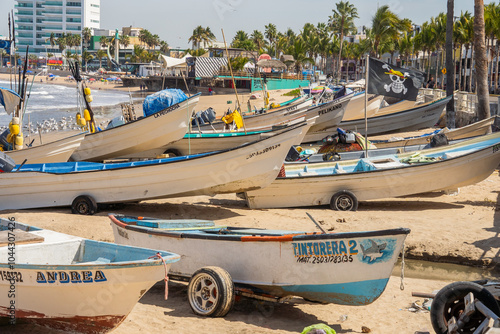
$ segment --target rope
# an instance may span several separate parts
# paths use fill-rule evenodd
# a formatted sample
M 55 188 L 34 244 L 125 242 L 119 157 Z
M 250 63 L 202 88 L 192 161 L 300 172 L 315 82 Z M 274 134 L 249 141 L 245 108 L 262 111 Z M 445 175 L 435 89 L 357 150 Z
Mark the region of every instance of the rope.
M 405 249 L 405 241 L 403 241 L 402 253 L 401 258 L 402 256 L 401 267 L 401 279 L 400 290 L 404 290 L 404 271 L 405 263 L 404 259 Z
M 159 252 L 153 256 L 152 256 L 147 259 L 161 259 L 162 263 L 163 262 L 165 274 L 164 280 L 165 284 L 165 290 L 164 299 L 167 300 L 168 298 L 168 280 L 169 282 L 168 275 L 168 270 L 167 265 L 164 258 L 163 258 Z

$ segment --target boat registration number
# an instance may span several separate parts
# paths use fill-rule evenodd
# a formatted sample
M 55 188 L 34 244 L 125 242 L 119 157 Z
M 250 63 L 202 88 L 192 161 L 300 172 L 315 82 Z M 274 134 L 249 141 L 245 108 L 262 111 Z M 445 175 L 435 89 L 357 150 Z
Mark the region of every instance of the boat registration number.
M 353 256 L 351 255 L 340 255 L 338 256 L 326 256 L 319 257 L 315 256 L 305 257 L 298 257 L 296 261 L 298 263 L 309 263 L 313 264 L 332 263 L 344 263 L 353 262 Z
M 0 277 L 2 281 L 10 281 L 8 282 L 14 281 L 18 283 L 22 283 L 23 281 L 21 272 L 11 271 L 0 271 Z

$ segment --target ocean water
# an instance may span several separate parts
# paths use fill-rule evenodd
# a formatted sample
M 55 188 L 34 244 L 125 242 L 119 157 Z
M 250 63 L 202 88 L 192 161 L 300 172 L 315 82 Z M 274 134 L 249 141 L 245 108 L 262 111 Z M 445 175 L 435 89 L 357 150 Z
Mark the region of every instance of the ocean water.
M 28 114 L 29 119 L 32 123 L 41 122 L 52 118 L 57 121 L 64 117 L 75 116 L 77 108 L 77 94 L 76 85 L 72 87 L 35 82 L 32 87 L 30 93 L 31 81 L 28 85 L 27 93 L 29 97 L 23 122 L 24 124 L 28 124 Z M 129 97 L 128 93 L 124 92 L 105 90 L 96 90 L 89 86 L 92 90 L 93 102 L 91 103 L 96 117 L 111 118 L 115 117 L 121 113 L 120 103 L 124 103 L 129 101 Z M 7 115 L 3 107 L 4 106 L 0 106 L 0 127 L 7 126 L 11 119 L 11 115 Z M 0 80 L 0 87 L 10 88 L 10 82 Z

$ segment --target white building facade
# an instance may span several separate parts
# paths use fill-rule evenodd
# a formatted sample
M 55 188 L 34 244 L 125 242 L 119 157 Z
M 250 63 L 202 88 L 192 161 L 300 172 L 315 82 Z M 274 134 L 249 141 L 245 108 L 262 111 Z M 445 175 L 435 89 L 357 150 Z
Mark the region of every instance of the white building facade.
M 29 45 L 29 53 L 34 54 L 60 53 L 58 46 L 52 47 L 48 40 L 53 32 L 56 39 L 63 34 L 76 34 L 81 35 L 84 28 L 87 27 L 94 29 L 100 29 L 100 0 L 16 0 L 15 11 L 16 37 L 16 44 L 19 53 L 24 53 Z

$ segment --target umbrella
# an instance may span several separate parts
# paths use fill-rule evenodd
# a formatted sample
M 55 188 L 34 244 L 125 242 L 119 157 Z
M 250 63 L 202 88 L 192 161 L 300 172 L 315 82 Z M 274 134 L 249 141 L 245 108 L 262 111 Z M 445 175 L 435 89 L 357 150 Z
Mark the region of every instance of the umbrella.
M 258 66 L 262 68 L 269 68 L 282 69 L 286 69 L 287 67 L 285 64 L 278 60 L 272 59 L 262 59 L 257 62 L 257 66 Z
M 47 75 L 49 76 L 47 77 L 55 77 L 55 75 L 51 73 Z
M 27 70 L 26 73 L 33 73 L 33 71 L 29 70 Z
M 317 94 L 323 92 L 324 89 L 325 91 L 325 93 L 333 93 L 333 90 L 325 86 L 317 86 L 311 89 L 311 94 Z
M 94 78 L 90 78 L 89 81 L 96 81 L 96 79 Z

